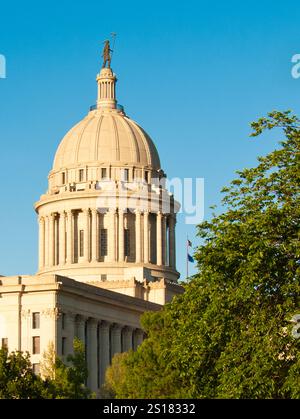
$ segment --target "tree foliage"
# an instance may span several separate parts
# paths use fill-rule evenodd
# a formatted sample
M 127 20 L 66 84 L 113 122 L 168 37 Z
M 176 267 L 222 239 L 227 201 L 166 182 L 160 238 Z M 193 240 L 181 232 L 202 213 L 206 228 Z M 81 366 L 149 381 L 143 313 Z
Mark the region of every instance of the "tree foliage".
M 136 353 L 130 353 L 122 360 L 123 378 L 112 385 L 118 398 L 190 397 L 201 398 L 300 398 L 300 340 L 292 336 L 291 330 L 294 325 L 290 321 L 294 314 L 299 313 L 300 275 L 300 120 L 288 112 L 274 112 L 252 124 L 252 137 L 258 136 L 266 130 L 279 128 L 283 136 L 279 148 L 263 157 L 258 157 L 258 166 L 237 172 L 239 176 L 223 189 L 225 211 L 198 226 L 198 234 L 202 241 L 195 254 L 198 265 L 198 272 L 185 287 L 185 294 L 177 297 L 159 313 L 147 313 L 141 321 L 148 336 Z
M 74 341 L 74 355 L 68 355 L 66 364 L 56 355 L 53 344 L 50 344 L 48 350 L 44 353 L 41 365 L 41 376 L 36 376 L 33 372 L 29 353 L 15 352 L 9 353 L 6 348 L 0 349 L 0 399 L 86 399 L 93 396 L 89 389 L 85 385 L 88 374 L 85 358 L 84 346 L 81 341 L 76 338 Z
M 65 363 L 55 354 L 54 346 L 50 343 L 48 350 L 44 353 L 41 365 L 41 372 L 47 386 L 46 398 L 65 399 L 86 399 L 91 397 L 91 392 L 85 385 L 88 376 L 88 372 L 85 357 L 85 353 L 84 344 L 77 338 L 75 338 L 73 344 L 75 354 L 67 356 L 67 363 Z
M 42 380 L 33 373 L 31 364 L 29 354 L 23 354 L 20 352 L 15 352 L 9 353 L 6 347 L 5 348 L 0 349 L 0 399 L 40 399 L 43 392 L 43 385 Z
M 123 361 L 128 357 L 131 352 L 118 353 L 114 355 L 111 365 L 106 369 L 105 376 L 105 382 L 100 391 L 100 397 L 103 399 L 108 399 L 106 398 L 113 399 L 116 395 L 115 387 L 121 384 L 122 387 L 124 384 L 124 380 L 126 376 L 126 368 Z

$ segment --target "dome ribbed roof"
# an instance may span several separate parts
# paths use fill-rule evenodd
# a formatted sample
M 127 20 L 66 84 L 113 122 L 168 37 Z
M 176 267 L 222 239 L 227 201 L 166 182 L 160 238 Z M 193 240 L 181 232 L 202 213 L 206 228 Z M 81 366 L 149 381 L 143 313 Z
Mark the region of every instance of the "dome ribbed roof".
M 120 164 L 124 163 L 130 165 L 149 166 L 156 170 L 160 169 L 160 161 L 158 153 L 152 140 L 139 125 L 117 110 L 98 109 L 91 112 L 81 121 L 72 128 L 65 136 L 61 142 L 56 153 L 53 166 L 53 170 L 59 170 L 81 164 L 96 162 L 114 164 Z

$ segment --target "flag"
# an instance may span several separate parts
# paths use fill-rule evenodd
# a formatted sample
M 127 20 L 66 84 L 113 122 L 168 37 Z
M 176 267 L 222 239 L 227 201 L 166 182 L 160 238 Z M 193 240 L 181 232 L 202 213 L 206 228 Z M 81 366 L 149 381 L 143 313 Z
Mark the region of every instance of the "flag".
M 194 259 L 189 253 L 188 255 L 188 261 L 192 263 L 194 263 Z
M 188 238 L 187 243 L 187 245 L 191 247 L 192 247 L 192 243 Z

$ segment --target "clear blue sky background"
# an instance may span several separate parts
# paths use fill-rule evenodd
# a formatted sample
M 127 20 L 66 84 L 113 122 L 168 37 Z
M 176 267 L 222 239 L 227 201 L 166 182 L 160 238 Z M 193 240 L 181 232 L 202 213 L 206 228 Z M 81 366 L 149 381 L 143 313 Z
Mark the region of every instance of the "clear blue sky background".
M 274 138 L 269 136 L 255 140 L 249 140 L 249 122 L 274 109 L 292 109 L 299 114 L 300 92 L 300 79 L 296 80 L 291 77 L 291 56 L 300 52 L 300 3 L 296 1 L 277 2 L 271 1 L 150 1 L 36 1 L 29 0 L 25 2 L 2 2 L 0 13 L 0 54 L 5 54 L 7 61 L 7 78 L 0 81 L 1 204 L 0 209 L 0 273 L 6 275 L 35 273 L 37 268 L 37 225 L 33 204 L 45 190 L 55 151 L 62 137 L 77 121 L 84 117 L 90 104 L 95 103 L 96 91 L 95 76 L 101 65 L 101 42 L 113 31 L 119 33 L 112 67 L 118 76 L 118 101 L 124 105 L 128 115 L 140 123 L 151 135 L 158 148 L 163 166 L 169 177 L 205 177 L 205 216 L 209 217 L 209 206 L 220 203 L 220 189 L 234 177 L 235 170 L 255 165 L 257 155 L 265 153 L 275 147 Z M 200 242 L 195 236 L 196 226 L 186 226 L 179 216 L 177 239 L 178 269 L 185 275 L 185 246 L 187 233 L 195 246 Z

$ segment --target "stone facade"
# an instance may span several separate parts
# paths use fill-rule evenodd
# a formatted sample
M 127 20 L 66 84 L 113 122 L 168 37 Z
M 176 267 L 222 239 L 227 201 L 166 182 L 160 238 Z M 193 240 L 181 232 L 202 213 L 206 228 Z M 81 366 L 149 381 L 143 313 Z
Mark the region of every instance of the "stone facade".
M 159 310 L 161 306 L 141 299 L 106 290 L 56 275 L 45 275 L 41 277 L 31 276 L 2 278 L 0 284 L 1 295 L 0 304 L 0 339 L 7 339 L 9 350 L 18 350 L 31 353 L 31 360 L 34 365 L 39 365 L 43 353 L 53 342 L 56 353 L 66 360 L 66 355 L 73 352 L 73 340 L 76 335 L 85 343 L 89 375 L 88 384 L 95 392 L 104 381 L 105 371 L 115 353 L 135 349 L 142 342 L 144 334 L 140 326 L 139 318 L 143 312 L 151 310 Z M 35 338 L 39 340 L 37 346 Z
M 49 186 L 47 191 L 34 206 L 38 215 L 39 237 L 39 267 L 36 276 L 0 277 L 0 340 L 11 350 L 29 351 L 36 372 L 42 355 L 51 341 L 58 355 L 64 357 L 73 351 L 72 345 L 74 337 L 78 336 L 85 344 L 89 373 L 88 386 L 96 392 L 104 380 L 105 371 L 115 353 L 137 348 L 143 339 L 143 332 L 140 327 L 140 315 L 147 310 L 159 310 L 161 306 L 183 291 L 177 283 L 179 275 L 176 269 L 176 215 L 179 205 L 165 187 L 165 174 L 161 167 L 159 156 L 153 141 L 138 124 L 126 116 L 123 108 L 116 104 L 116 77 L 110 68 L 103 68 L 97 77 L 98 88 L 97 105 L 91 109 L 87 116 L 68 132 L 59 145 L 49 177 Z

